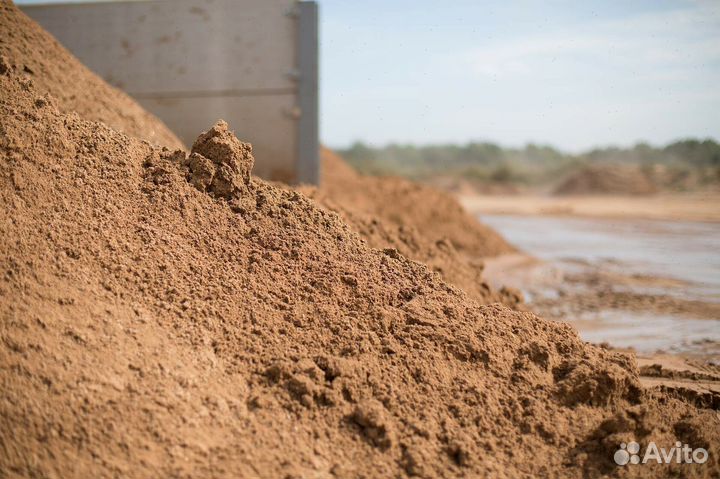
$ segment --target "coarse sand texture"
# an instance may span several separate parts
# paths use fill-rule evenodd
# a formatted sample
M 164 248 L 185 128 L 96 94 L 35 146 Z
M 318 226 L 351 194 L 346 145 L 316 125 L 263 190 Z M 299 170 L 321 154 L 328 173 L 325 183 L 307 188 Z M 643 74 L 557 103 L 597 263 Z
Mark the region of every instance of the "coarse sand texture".
M 319 188 L 303 187 L 298 189 L 324 207 L 339 214 L 346 223 L 373 247 L 378 249 L 395 248 L 404 256 L 427 265 L 442 276 L 444 280 L 462 289 L 477 301 L 487 304 L 499 302 L 516 309 L 524 308 L 522 293 L 511 288 L 492 289 L 482 276 L 484 265 L 483 258 L 516 251 L 500 235 L 465 212 L 456 200 L 444 192 L 400 178 L 363 176 L 354 171 L 344 160 L 324 147 L 321 152 L 322 182 Z

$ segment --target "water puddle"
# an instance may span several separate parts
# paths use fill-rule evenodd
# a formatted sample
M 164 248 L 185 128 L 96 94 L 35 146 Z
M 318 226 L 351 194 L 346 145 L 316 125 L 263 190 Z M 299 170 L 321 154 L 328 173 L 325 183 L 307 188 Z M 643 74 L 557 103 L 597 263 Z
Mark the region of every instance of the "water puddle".
M 577 328 L 584 339 L 593 342 L 606 342 L 616 347 L 631 348 L 641 351 L 692 352 L 698 350 L 720 355 L 720 224 L 714 223 L 598 219 L 566 217 L 483 215 L 482 221 L 496 229 L 521 250 L 542 261 L 505 262 L 501 259 L 488 261 L 487 276 L 492 282 L 508 284 L 522 289 L 532 308 L 542 315 L 569 322 Z

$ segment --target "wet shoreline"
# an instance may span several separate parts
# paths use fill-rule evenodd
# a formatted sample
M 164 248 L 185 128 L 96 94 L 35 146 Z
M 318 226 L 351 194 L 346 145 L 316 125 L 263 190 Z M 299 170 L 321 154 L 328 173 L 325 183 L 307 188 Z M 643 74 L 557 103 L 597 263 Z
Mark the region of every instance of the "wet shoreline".
M 487 260 L 486 275 L 492 283 L 517 287 L 525 293 L 530 309 L 543 316 L 573 324 L 585 340 L 619 348 L 629 348 L 641 353 L 673 353 L 697 355 L 713 363 L 720 362 L 720 254 L 720 224 L 679 221 L 504 215 L 485 215 L 481 219 L 502 234 L 526 254 Z

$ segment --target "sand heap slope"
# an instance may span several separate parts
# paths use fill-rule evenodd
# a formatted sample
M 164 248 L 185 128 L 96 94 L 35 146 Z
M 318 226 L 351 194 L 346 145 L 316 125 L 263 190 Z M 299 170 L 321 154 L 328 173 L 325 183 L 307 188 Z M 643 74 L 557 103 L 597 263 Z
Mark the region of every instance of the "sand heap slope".
M 553 192 L 557 195 L 609 194 L 634 195 L 645 195 L 657 192 L 657 188 L 647 175 L 638 166 L 624 165 L 614 165 L 604 164 L 602 165 L 589 165 L 572 174 L 561 183 Z
M 718 430 L 707 427 L 716 414 L 668 397 L 657 398 L 639 388 L 636 368 L 629 357 L 583 344 L 569 327 L 497 306 L 482 306 L 440 280 L 439 275 L 391 250 L 372 250 L 334 214 L 321 209 L 302 195 L 251 178 L 252 152 L 220 123 L 198 138 L 190 154 L 156 147 L 58 110 L 53 99 L 35 94 L 27 81 L 0 74 L 0 460 L 0 470 L 22 476 L 45 477 L 461 477 L 581 476 L 617 472 L 611 457 L 620 442 L 634 439 L 672 445 L 677 439 L 718 451 Z M 707 476 L 719 473 L 716 454 L 704 466 L 666 466 Z M 666 469 L 649 466 L 632 473 L 656 475 Z
M 9 0 L 0 0 L 0 56 L 6 57 L 5 61 L 34 79 L 37 91 L 50 93 L 56 99 L 61 110 L 67 112 L 75 111 L 83 118 L 102 122 L 123 133 L 173 148 L 182 148 L 182 143 L 160 120 L 149 113 L 123 92 L 109 85 L 83 65 L 50 34 L 23 13 Z
M 498 234 L 465 213 L 455 200 L 442 192 L 403 179 L 367 177 L 358 174 L 345 161 L 330 150 L 324 148 L 321 153 L 323 170 L 322 186 L 318 189 L 303 187 L 299 190 L 312 198 L 325 208 L 337 213 L 375 249 L 395 248 L 404 256 L 427 265 L 442 276 L 445 280 L 462 289 L 472 297 L 486 304 L 500 302 L 516 308 L 522 304 L 522 295 L 508 287 L 496 292 L 481 278 L 484 267 L 482 257 L 512 251 L 512 247 Z
M 360 175 L 339 157 L 328 149 L 322 149 L 322 191 L 336 203 L 351 210 L 362 212 L 380 218 L 393 226 L 414 228 L 425 236 L 434 239 L 447 239 L 459 252 L 477 257 L 498 256 L 496 255 L 515 251 L 497 232 L 482 224 L 466 212 L 458 202 L 450 195 L 434 188 L 397 177 L 372 177 Z

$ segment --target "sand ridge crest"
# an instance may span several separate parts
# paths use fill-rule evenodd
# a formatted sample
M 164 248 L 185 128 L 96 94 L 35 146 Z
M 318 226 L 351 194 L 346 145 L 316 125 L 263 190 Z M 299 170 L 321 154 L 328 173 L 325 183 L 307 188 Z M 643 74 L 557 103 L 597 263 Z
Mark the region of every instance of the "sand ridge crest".
M 466 213 L 453 197 L 431 187 L 414 184 L 404 179 L 368 177 L 361 175 L 331 150 L 323 147 L 321 154 L 323 176 L 320 188 L 302 186 L 298 190 L 314 199 L 319 205 L 338 214 L 373 247 L 378 249 L 393 248 L 406 257 L 427 265 L 450 283 L 462 289 L 476 300 L 488 304 L 499 302 L 516 309 L 524 309 L 522 293 L 512 288 L 493 289 L 483 278 L 484 263 L 482 258 L 515 250 L 501 236 Z

